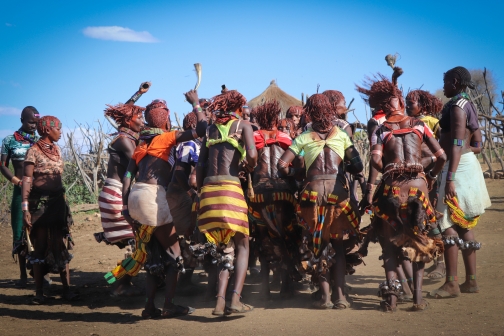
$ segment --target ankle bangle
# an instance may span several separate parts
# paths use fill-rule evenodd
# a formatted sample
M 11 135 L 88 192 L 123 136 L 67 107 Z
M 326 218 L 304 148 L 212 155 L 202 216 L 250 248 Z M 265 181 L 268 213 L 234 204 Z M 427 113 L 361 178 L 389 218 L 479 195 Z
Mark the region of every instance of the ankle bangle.
M 233 290 L 233 293 L 239 296 L 241 300 L 241 298 L 242 298 L 240 294 L 241 293 L 239 293 L 235 290 Z
M 466 275 L 466 279 L 472 280 L 476 280 L 476 275 Z
M 450 282 L 453 281 L 458 281 L 458 276 L 446 276 L 446 281 Z

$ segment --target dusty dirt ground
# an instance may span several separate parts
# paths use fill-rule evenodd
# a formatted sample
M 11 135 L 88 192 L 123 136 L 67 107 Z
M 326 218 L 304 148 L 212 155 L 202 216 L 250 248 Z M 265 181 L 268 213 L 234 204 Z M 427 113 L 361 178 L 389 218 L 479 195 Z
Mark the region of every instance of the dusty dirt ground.
M 504 335 L 504 291 L 502 287 L 504 276 L 504 229 L 502 225 L 504 212 L 504 180 L 486 180 L 493 206 L 485 213 L 475 230 L 477 239 L 483 243 L 483 248 L 478 253 L 478 279 L 481 289 L 480 294 L 463 294 L 459 298 L 440 300 L 429 299 L 431 305 L 428 311 L 412 313 L 406 310 L 412 303 L 401 304 L 395 314 L 385 314 L 378 310 L 380 298 L 376 297 L 378 283 L 384 280 L 384 273 L 378 258 L 380 251 L 378 245 L 371 245 L 369 256 L 365 259 L 367 266 L 359 266 L 354 276 L 348 276 L 348 283 L 352 288 L 349 296 L 353 302 L 351 309 L 322 311 L 310 309 L 310 290 L 306 287 L 291 300 L 281 300 L 278 292 L 274 292 L 272 301 L 263 301 L 258 293 L 259 285 L 247 283 L 244 290 L 245 301 L 257 307 L 254 311 L 245 315 L 222 318 L 215 318 L 211 316 L 212 302 L 204 302 L 201 295 L 193 297 L 177 297 L 176 302 L 198 308 L 193 315 L 177 319 L 143 321 L 140 316 L 144 301 L 142 297 L 123 299 L 111 298 L 108 294 L 109 289 L 103 277 L 124 254 L 123 250 L 97 243 L 91 234 L 100 230 L 99 218 L 89 214 L 79 214 L 75 216 L 76 223 L 73 235 L 76 242 L 75 257 L 71 264 L 71 281 L 78 289 L 82 297 L 81 301 L 69 304 L 60 298 L 61 285 L 57 276 L 51 276 L 54 282 L 46 292 L 53 297 L 46 306 L 36 306 L 29 304 L 34 292 L 34 284 L 30 281 L 29 288 L 21 290 L 14 288 L 12 282 L 18 275 L 18 267 L 10 258 L 11 232 L 7 222 L 0 225 L 0 335 L 146 335 L 166 334 L 171 335 L 205 334 L 210 335 L 261 335 L 272 334 L 307 335 L 330 334 L 343 335 L 388 335 L 393 334 L 416 335 L 434 334 L 439 335 Z M 440 286 L 441 282 L 426 279 L 424 283 L 424 295 Z M 465 275 L 460 256 L 458 275 L 462 282 Z M 136 285 L 143 287 L 144 273 L 133 280 Z M 163 295 L 161 291 L 157 293 L 156 304 L 162 307 Z M 205 279 L 193 276 L 203 289 Z M 361 226 L 366 226 L 370 220 L 365 218 Z M 93 220 L 85 221 L 90 215 Z

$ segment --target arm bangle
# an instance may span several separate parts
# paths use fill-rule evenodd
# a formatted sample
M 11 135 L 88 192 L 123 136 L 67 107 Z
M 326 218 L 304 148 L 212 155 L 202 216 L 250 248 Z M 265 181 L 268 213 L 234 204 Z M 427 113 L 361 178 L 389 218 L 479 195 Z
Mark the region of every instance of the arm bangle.
M 454 172 L 448 172 L 447 175 L 446 181 L 454 181 L 455 179 L 455 177 L 456 173 Z
M 32 181 L 32 177 L 24 176 L 23 175 L 22 181 L 27 183 L 31 183 Z
M 12 184 L 19 186 L 21 181 L 18 177 L 14 176 L 13 176 L 11 180 L 10 180 Z
M 438 177 L 438 175 L 434 175 L 432 174 L 432 170 L 428 172 L 428 176 L 434 180 L 436 180 Z
M 371 153 L 371 155 L 377 155 L 381 157 L 382 157 L 383 153 L 381 150 L 372 150 Z
M 128 171 L 124 174 L 124 178 L 131 178 L 132 176 L 132 175 L 130 171 Z
M 431 163 L 433 163 L 437 161 L 437 160 L 436 156 L 431 156 Z
M 453 144 L 457 146 L 464 146 L 465 141 L 462 139 L 454 139 Z
M 280 159 L 278 161 L 278 165 L 283 168 L 287 167 L 290 165 L 284 161 Z
M 137 100 L 141 97 L 143 93 L 142 93 L 139 91 L 138 91 L 128 100 L 131 101 L 134 103 L 136 103 Z
M 198 113 L 198 112 L 202 112 L 203 111 L 200 105 L 198 104 L 194 105 L 193 106 L 193 112 Z
M 22 202 L 21 203 L 22 211 L 28 211 L 28 201 L 24 201 Z
M 482 147 L 482 142 L 479 142 L 475 141 L 470 143 L 471 147 L 480 148 Z
M 437 158 L 444 154 L 445 152 L 442 148 L 440 149 L 435 153 L 434 154 L 435 157 Z

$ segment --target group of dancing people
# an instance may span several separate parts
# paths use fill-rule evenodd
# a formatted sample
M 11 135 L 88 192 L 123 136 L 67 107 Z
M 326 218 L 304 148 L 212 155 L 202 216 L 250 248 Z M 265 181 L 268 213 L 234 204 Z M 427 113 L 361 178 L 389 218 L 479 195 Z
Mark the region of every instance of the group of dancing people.
M 363 162 L 353 142 L 354 127 L 346 121 L 347 107 L 343 93 L 330 89 L 308 97 L 304 106 L 291 106 L 282 120 L 280 103 L 273 100 L 251 109 L 242 93 L 223 87 L 220 94 L 210 99 L 199 98 L 195 89 L 184 94 L 194 110 L 185 116 L 181 130 L 172 128 L 169 109 L 163 99 L 155 99 L 144 108 L 134 104 L 148 90 L 150 83 L 144 83 L 126 103 L 106 106 L 105 115 L 118 128 L 108 146 L 109 158 L 106 179 L 98 199 L 103 231 L 95 234 L 96 241 L 123 248 L 129 246 L 132 252 L 105 276 L 114 296 L 147 296 L 142 318 L 167 318 L 191 314 L 195 308 L 174 304 L 177 286 L 190 283 L 195 267 L 200 265 L 208 275 L 207 297 L 217 300 L 211 315 L 222 316 L 249 312 L 254 308 L 241 300 L 248 268 L 260 260 L 261 295 L 270 296 L 269 277 L 272 270 L 281 284 L 281 298 L 293 296 L 297 282 L 308 281 L 316 288 L 313 307 L 319 309 L 346 309 L 351 307 L 344 280 L 367 257 L 369 243 L 380 243 L 386 280 L 380 284 L 381 309 L 386 312 L 396 311 L 398 302 L 412 302 L 411 311 L 424 311 L 430 304 L 421 295 L 425 263 L 435 261 L 434 277 L 445 278 L 444 285 L 428 294 L 434 298 L 448 298 L 479 291 L 476 276 L 476 252 L 482 245 L 475 240 L 473 228 L 490 203 L 480 165 L 475 155 L 481 150 L 482 141 L 477 112 L 465 90 L 474 86 L 469 72 L 464 67 L 455 67 L 444 74 L 444 94 L 449 100 L 444 106 L 438 98 L 423 90 L 408 91 L 406 99 L 396 83 L 403 70 L 396 66 L 391 80 L 380 74 L 356 87 L 374 113 L 367 125 L 370 147 L 369 177 L 365 178 Z M 65 300 L 78 300 L 78 293 L 71 290 L 68 264 L 72 258 L 71 217 L 62 181 L 64 162 L 57 142 L 61 135 L 61 122 L 54 116 L 41 116 L 33 106 L 22 110 L 20 130 L 2 140 L 1 173 L 15 185 L 12 201 L 13 256 L 17 254 L 21 273 L 17 286 L 26 287 L 28 268 L 35 280 L 36 291 L 33 304 L 44 304 L 44 276 L 50 272 L 60 273 Z M 466 275 L 465 281 L 460 285 L 457 276 L 458 250 L 462 252 Z M 143 268 L 146 273 L 145 291 L 136 287 L 130 282 Z M 155 308 L 154 299 L 159 287 L 166 288 L 163 309 Z M 361 217 L 366 212 L 371 214 L 371 225 L 361 228 Z M 360 203 L 357 190 L 363 190 Z

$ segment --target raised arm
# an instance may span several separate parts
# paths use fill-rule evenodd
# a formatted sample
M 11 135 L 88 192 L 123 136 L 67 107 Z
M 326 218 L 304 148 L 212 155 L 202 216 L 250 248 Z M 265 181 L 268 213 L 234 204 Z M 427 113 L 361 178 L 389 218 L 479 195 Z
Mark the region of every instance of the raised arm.
M 206 129 L 208 125 L 206 116 L 204 112 L 199 104 L 199 100 L 198 95 L 196 90 L 191 90 L 184 94 L 187 100 L 193 107 L 192 113 L 195 113 L 197 120 L 196 129 L 193 129 L 177 133 L 176 142 L 179 143 L 195 139 L 201 137 L 205 136 Z
M 126 103 L 126 104 L 130 105 L 134 105 L 139 98 L 145 93 L 148 91 L 151 85 L 151 83 L 149 82 L 143 82 L 140 86 L 138 90 L 133 95 Z

